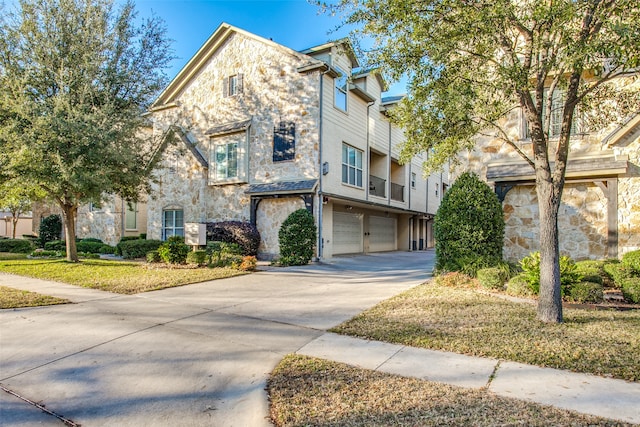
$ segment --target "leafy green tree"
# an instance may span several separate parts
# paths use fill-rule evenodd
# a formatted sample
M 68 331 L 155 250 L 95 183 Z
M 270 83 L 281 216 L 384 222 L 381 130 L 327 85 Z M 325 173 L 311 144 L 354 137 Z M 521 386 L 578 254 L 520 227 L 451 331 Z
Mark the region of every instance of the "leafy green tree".
M 430 151 L 427 168 L 438 168 L 462 150 L 473 148 L 477 134 L 496 136 L 525 160 L 535 172 L 540 221 L 541 282 L 538 318 L 545 322 L 562 322 L 557 219 L 569 156 L 569 142 L 574 114 L 579 104 L 596 104 L 600 115 L 606 104 L 596 100 L 615 94 L 621 102 L 613 108 L 618 115 L 624 116 L 623 107 L 638 108 L 638 90 L 617 92 L 618 86 L 606 84 L 640 66 L 640 8 L 635 0 L 338 0 L 335 4 L 324 5 L 343 15 L 345 24 L 356 26 L 354 42 L 366 56 L 369 67 L 376 67 L 393 80 L 408 74 L 408 95 L 394 114 L 394 120 L 405 129 L 408 138 L 401 155 L 405 161 L 417 153 Z M 528 126 L 531 144 L 522 144 L 519 137 L 508 132 L 506 118 L 516 110 L 522 110 Z M 548 128 L 554 104 L 559 106 L 561 128 L 557 139 L 550 138 Z
M 115 0 L 19 0 L 15 11 L 0 16 L 0 154 L 5 179 L 20 177 L 24 182 L 42 189 L 50 200 L 55 201 L 62 211 L 65 228 L 68 260 L 78 262 L 75 227 L 78 205 L 90 202 L 100 203 L 106 195 L 117 194 L 127 200 L 133 201 L 148 188 L 150 175 L 156 160 L 157 145 L 145 136 L 144 128 L 147 124 L 142 114 L 167 81 L 164 71 L 172 57 L 163 21 L 153 17 L 137 25 L 133 1 L 127 1 L 117 8 Z
M 43 197 L 43 192 L 39 188 L 31 186 L 25 185 L 19 180 L 13 180 L 0 183 L 0 209 L 4 209 L 11 213 L 12 217 L 12 238 L 16 239 L 16 230 L 19 218 L 23 214 L 31 210 L 32 206 L 32 202 L 37 200 Z
M 505 224 L 502 207 L 496 195 L 487 184 L 483 182 L 474 173 L 463 173 L 445 194 L 436 215 L 434 223 L 434 230 L 436 257 L 436 269 L 443 271 L 462 271 L 467 263 L 481 263 L 484 267 L 496 265 L 502 261 L 502 254 Z

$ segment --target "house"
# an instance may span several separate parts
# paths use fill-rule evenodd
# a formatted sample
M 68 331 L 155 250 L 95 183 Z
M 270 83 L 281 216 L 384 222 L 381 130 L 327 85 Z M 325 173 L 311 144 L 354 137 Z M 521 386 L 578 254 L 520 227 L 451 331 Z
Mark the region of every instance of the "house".
M 640 113 L 636 113 L 619 124 L 612 124 L 600 129 L 589 129 L 576 120 L 575 130 L 571 138 L 570 153 L 558 222 L 560 253 L 576 259 L 600 259 L 621 257 L 624 253 L 640 248 Z M 534 170 L 509 146 L 497 138 L 483 136 L 476 139 L 475 149 L 459 156 L 462 164 L 458 171 L 467 170 L 475 172 L 493 186 L 502 203 L 506 221 L 504 251 L 505 258 L 513 261 L 518 260 L 539 248 L 539 221 Z M 523 113 L 515 110 L 506 120 L 504 127 L 511 138 L 517 141 L 523 151 L 531 153 L 531 142 L 527 133 Z M 552 114 L 549 130 L 551 140 L 560 133 L 560 114 Z M 633 84 L 630 80 L 617 82 L 623 84 Z
M 24 235 L 32 235 L 32 217 L 31 212 L 25 212 L 27 213 L 20 214 L 15 225 L 15 234 L 16 238 L 20 238 Z M 14 227 L 13 216 L 11 212 L 0 211 L 0 237 L 12 238 L 14 234 Z
M 341 254 L 424 249 L 434 244 L 430 225 L 448 181 L 446 172 L 423 178 L 421 156 L 404 165 L 398 161 L 403 132 L 388 121 L 387 113 L 402 97 L 381 97 L 387 86 L 378 74 L 361 69 L 347 41 L 329 43 L 302 51 L 296 51 L 224 23 L 218 28 L 155 101 L 147 115 L 157 135 L 171 133 L 177 136 L 177 143 L 167 147 L 146 207 L 146 230 L 148 239 L 165 239 L 172 235 L 184 235 L 185 224 L 229 220 L 250 221 L 256 225 L 261 235 L 260 257 L 271 258 L 278 256 L 278 229 L 291 212 L 304 207 L 314 214 L 318 228 L 317 257 L 326 258 Z

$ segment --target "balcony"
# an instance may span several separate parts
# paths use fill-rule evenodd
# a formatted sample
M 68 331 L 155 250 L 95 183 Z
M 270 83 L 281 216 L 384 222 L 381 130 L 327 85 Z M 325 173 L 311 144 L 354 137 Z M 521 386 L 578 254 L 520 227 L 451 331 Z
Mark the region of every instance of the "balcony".
M 404 185 L 402 185 L 395 183 L 391 182 L 391 200 L 402 202 L 404 202 Z
M 386 185 L 386 180 L 372 175 L 369 175 L 369 194 L 375 196 L 384 198 L 386 193 L 385 191 Z

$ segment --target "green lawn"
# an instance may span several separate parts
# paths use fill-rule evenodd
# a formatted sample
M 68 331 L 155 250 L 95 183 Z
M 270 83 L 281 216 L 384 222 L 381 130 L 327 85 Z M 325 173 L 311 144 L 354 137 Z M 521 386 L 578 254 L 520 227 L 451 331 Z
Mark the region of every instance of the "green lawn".
M 62 282 L 84 287 L 124 294 L 132 294 L 234 276 L 247 273 L 229 268 L 195 268 L 179 267 L 173 268 L 138 262 L 129 262 L 106 260 L 84 260 L 78 263 L 69 263 L 64 260 L 32 259 L 23 260 L 0 260 L 0 272 Z
M 623 426 L 627 424 L 592 416 L 585 415 L 520 400 L 499 397 L 484 389 L 467 389 L 417 379 L 407 378 L 351 367 L 343 364 L 297 355 L 292 355 L 285 358 L 273 372 L 267 387 L 271 403 L 271 418 L 276 427 L 303 426 L 343 427 L 356 426 L 444 426 Z
M 463 285 L 455 287 L 445 285 L 434 280 L 410 290 L 380 304 L 333 329 L 336 333 L 412 346 L 501 359 L 640 382 L 640 310 L 620 311 L 602 310 L 564 309 L 564 324 L 544 324 L 536 320 L 536 305 L 509 301 Z

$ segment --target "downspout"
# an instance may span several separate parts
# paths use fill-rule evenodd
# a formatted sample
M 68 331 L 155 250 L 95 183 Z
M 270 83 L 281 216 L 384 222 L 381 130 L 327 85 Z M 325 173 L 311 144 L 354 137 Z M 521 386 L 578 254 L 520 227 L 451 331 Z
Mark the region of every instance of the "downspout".
M 391 190 L 392 192 L 391 184 L 392 172 L 391 168 L 392 160 L 391 158 L 392 154 L 392 147 L 391 149 L 392 141 L 392 125 L 389 120 L 388 127 L 388 174 L 387 172 L 388 178 L 388 182 L 387 203 L 389 207 L 391 204 Z
M 373 101 L 368 103 L 367 107 L 366 126 L 367 129 L 366 134 L 366 141 L 367 153 L 366 157 L 367 163 L 367 184 L 365 190 L 365 200 L 369 201 L 370 189 L 370 179 L 371 175 L 370 166 L 371 168 L 370 159 L 370 126 L 369 122 L 370 114 L 370 109 L 377 101 Z
M 328 69 L 320 73 L 319 90 L 319 130 L 318 134 L 319 142 L 319 176 L 318 199 L 318 239 L 317 243 L 318 253 L 318 258 L 320 261 L 323 257 L 323 205 L 324 201 L 323 190 L 323 127 L 323 86 L 324 75 L 330 70 Z

